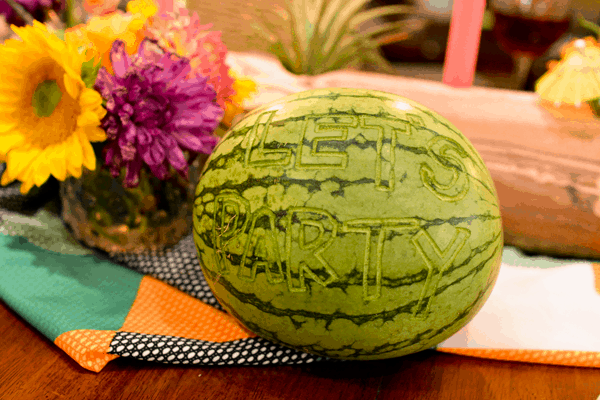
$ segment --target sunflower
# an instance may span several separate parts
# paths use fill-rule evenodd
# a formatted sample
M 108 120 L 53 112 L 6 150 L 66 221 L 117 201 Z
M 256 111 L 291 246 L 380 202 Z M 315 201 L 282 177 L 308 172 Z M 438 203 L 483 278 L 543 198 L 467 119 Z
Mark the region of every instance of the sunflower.
M 50 32 L 40 23 L 34 20 L 34 25 L 13 29 L 22 40 L 10 39 L 0 46 L 0 76 L 4 77 L 0 84 L 0 106 L 3 111 L 0 115 L 0 159 L 5 158 L 7 166 L 0 183 L 5 185 L 15 180 L 21 180 L 21 193 L 27 193 L 33 185 L 41 186 L 51 175 L 62 181 L 69 176 L 80 177 L 83 166 L 91 170 L 95 170 L 96 160 L 90 141 L 102 141 L 106 139 L 105 133 L 99 126 L 106 112 L 102 106 L 102 98 L 96 90 L 86 88 L 81 76 L 82 64 L 88 60 L 84 53 L 79 53 L 76 46 L 69 42 L 64 42 Z

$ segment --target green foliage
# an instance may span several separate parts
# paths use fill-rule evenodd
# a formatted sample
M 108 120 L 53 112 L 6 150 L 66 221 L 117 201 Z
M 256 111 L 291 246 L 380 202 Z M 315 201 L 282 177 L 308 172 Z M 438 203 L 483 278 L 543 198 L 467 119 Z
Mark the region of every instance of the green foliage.
M 403 5 L 394 5 L 365 9 L 370 0 L 286 0 L 286 9 L 275 9 L 270 16 L 260 15 L 260 21 L 254 21 L 254 28 L 271 43 L 270 50 L 275 54 L 286 69 L 295 74 L 315 75 L 351 66 L 361 61 L 374 64 L 390 72 L 391 67 L 381 54 L 379 47 L 383 44 L 407 38 L 412 28 L 410 21 L 402 20 L 395 22 L 382 22 L 384 17 L 404 16 L 413 12 L 414 8 Z M 367 29 L 361 29 L 366 25 L 375 25 Z
M 60 30 L 56 30 L 54 33 L 57 37 L 63 41 L 65 41 L 65 30 L 63 29 L 58 29 Z
M 81 76 L 87 88 L 91 88 L 94 86 L 101 63 L 100 60 L 94 65 L 95 61 L 95 57 L 82 64 L 81 71 Z

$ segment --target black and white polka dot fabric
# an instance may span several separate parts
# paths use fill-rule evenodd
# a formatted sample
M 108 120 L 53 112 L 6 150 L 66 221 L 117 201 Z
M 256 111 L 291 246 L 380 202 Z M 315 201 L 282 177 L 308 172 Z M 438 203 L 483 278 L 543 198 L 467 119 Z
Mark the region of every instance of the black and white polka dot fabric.
M 152 335 L 124 332 L 118 332 L 110 346 L 109 353 L 125 357 L 130 357 L 146 361 L 173 364 L 182 364 L 216 366 L 249 365 L 274 365 L 305 364 L 323 360 L 323 358 L 276 345 L 262 338 L 249 338 L 220 343 L 170 336 Z

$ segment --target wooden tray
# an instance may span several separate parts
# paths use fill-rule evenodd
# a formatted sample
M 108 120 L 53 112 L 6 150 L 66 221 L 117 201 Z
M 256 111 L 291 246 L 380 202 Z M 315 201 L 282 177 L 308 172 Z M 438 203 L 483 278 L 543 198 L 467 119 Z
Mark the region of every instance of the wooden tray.
M 595 118 L 588 107 L 558 107 L 540 101 L 535 93 L 477 87 L 462 89 L 453 88 L 438 82 L 365 72 L 345 70 L 314 76 L 296 76 L 284 70 L 276 59 L 257 53 L 239 53 L 231 52 L 227 62 L 238 74 L 250 77 L 258 83 L 258 94 L 246 104 L 246 108 L 253 108 L 293 93 L 314 88 L 339 87 L 365 88 L 390 92 L 412 99 L 432 109 L 448 119 L 469 138 L 484 160 L 494 180 L 499 195 L 505 232 L 505 242 L 531 252 L 600 259 L 600 119 Z

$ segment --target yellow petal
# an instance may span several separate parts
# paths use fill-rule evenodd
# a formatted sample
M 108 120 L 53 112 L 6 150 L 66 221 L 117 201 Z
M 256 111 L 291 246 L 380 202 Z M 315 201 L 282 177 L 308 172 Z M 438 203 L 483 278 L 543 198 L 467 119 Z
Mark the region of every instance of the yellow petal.
M 36 173 L 34 168 L 30 167 L 18 178 L 22 182 L 20 190 L 21 190 L 21 193 L 27 193 L 35 183 L 35 177 Z
M 6 90 L 8 91 L 1 91 L 0 94 L 0 101 L 5 102 L 15 102 L 16 99 L 20 99 L 20 97 L 22 94 L 22 90 L 16 91 L 10 91 Z M 6 78 L 3 74 L 2 79 L 6 79 Z
M 100 119 L 104 118 L 105 114 L 106 116 L 107 111 L 104 107 L 100 106 L 95 112 L 96 112 Z
M 72 177 L 79 178 L 81 175 L 81 165 L 77 166 L 72 164 L 69 162 L 67 162 L 66 167 L 67 169 L 67 173 L 68 177 Z
M 232 96 L 232 100 L 237 103 L 241 103 L 245 99 L 251 96 L 251 94 L 257 91 L 255 82 L 249 79 L 236 79 L 233 85 L 233 87 L 236 92 L 236 94 Z
M 14 132 L 0 134 L 0 153 L 7 154 L 11 149 L 16 148 L 22 146 L 25 142 L 25 138 L 20 132 L 16 132 L 12 131 Z
M 21 91 L 22 89 L 22 84 L 21 79 L 16 80 L 14 79 L 6 80 L 6 79 L 2 79 L 2 81 L 0 81 L 0 91 L 5 92 L 3 91 L 17 92 L 17 93 Z M 3 78 L 4 78 L 4 72 L 5 70 L 3 68 Z
M 85 111 L 77 117 L 77 126 L 79 127 L 90 126 L 97 126 L 101 123 L 100 122 L 99 116 L 95 113 L 91 111 Z
M 0 118 L 7 119 L 7 117 L 11 117 L 9 119 L 21 120 L 22 111 L 23 111 L 21 106 L 18 101 L 16 101 L 13 97 L 12 101 L 0 101 L 0 109 L 3 112 L 0 114 Z M 19 114 L 16 119 L 12 114 L 12 112 L 19 110 Z
M 92 142 L 98 142 L 106 140 L 106 133 L 102 128 L 98 127 L 90 127 L 88 126 L 83 128 L 84 129 L 84 133 L 88 140 Z
M 63 142 L 49 147 L 47 152 L 48 156 L 49 167 L 52 175 L 61 181 L 65 181 L 67 173 L 66 168 L 67 159 L 67 155 Z
M 82 92 L 80 97 L 79 102 L 82 107 L 98 106 L 102 104 L 102 98 L 100 94 L 96 91 L 88 88 L 85 88 Z
M 18 36 L 22 39 L 24 43 L 32 47 L 36 48 L 43 49 L 46 44 L 44 40 L 42 35 L 29 27 L 24 27 L 17 32 L 16 32 Z
M 29 180 L 25 181 L 23 181 L 20 187 L 20 190 L 21 194 L 27 194 L 32 187 L 34 183 L 33 181 Z
M 96 159 L 94 151 L 92 146 L 89 141 L 85 140 L 80 137 L 81 145 L 83 160 L 83 165 L 89 170 L 95 170 L 96 164 Z
M 83 152 L 81 143 L 78 134 L 73 134 L 69 139 L 66 145 L 69 156 L 67 160 L 67 169 L 70 175 L 74 176 L 79 177 L 81 171 L 81 167 L 83 160 Z M 78 168 L 79 170 L 79 176 L 78 173 Z
M 40 150 L 36 148 L 20 148 L 11 150 L 7 155 L 6 164 L 7 167 L 3 175 L 2 183 L 5 181 L 5 175 L 9 182 L 17 179 L 21 180 L 31 166 L 34 159 L 39 156 Z
M 79 98 L 80 92 L 80 87 L 78 84 L 77 80 L 73 79 L 73 77 L 68 74 L 64 74 L 64 82 L 65 88 L 70 96 L 75 99 Z
M 11 131 L 16 128 L 17 122 L 13 120 L 4 120 L 0 119 L 0 133 L 5 133 Z M 2 148 L 5 143 L 0 143 L 0 148 Z M 4 142 L 4 135 L 0 135 L 3 139 Z
M 63 61 L 59 61 L 60 65 L 64 68 L 66 73 L 77 83 L 80 89 L 86 86 L 81 78 L 81 65 L 85 60 L 83 55 L 71 55 L 74 56 L 69 59 L 69 57 L 63 57 Z
M 0 185 L 5 186 L 14 181 L 16 179 L 14 178 L 9 178 L 9 173 L 8 175 L 7 171 L 6 169 L 2 176 L 0 180 Z
M 39 157 L 35 160 L 33 166 L 32 164 L 32 169 L 35 168 L 35 173 L 33 177 L 33 181 L 35 185 L 40 186 L 46 182 L 50 174 L 50 170 L 45 158 L 42 153 L 41 157 Z

